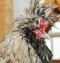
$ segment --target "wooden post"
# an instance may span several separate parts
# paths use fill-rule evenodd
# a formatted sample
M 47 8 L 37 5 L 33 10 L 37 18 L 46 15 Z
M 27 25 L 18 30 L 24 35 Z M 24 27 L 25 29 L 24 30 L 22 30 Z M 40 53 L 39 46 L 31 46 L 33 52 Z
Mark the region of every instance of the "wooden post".
M 8 32 L 12 30 L 13 18 L 13 2 L 12 1 L 14 0 L 0 0 L 0 43 L 2 41 L 4 37 Z

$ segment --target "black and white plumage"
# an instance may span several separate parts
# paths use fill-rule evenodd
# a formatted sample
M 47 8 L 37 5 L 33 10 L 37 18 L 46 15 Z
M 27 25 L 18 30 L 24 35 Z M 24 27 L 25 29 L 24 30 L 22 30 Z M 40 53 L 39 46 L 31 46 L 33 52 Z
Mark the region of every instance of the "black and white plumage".
M 33 32 L 27 27 L 23 28 L 23 29 L 25 36 L 25 38 L 27 38 L 26 42 L 30 43 L 31 45 L 32 46 L 39 57 L 41 59 L 42 63 L 52 63 L 52 58 L 53 54 L 52 53 L 45 43 L 45 40 L 42 38 L 39 43 L 36 39 L 36 36 L 34 32 Z
M 41 6 L 40 8 L 38 3 L 40 2 L 35 0 L 32 0 L 30 4 L 32 3 L 35 3 L 30 7 L 29 14 L 30 14 L 30 17 L 25 18 L 24 17 L 20 21 L 22 21 L 22 22 L 20 22 L 20 25 L 18 27 L 19 30 L 21 30 L 22 33 L 25 35 L 23 38 L 26 38 L 26 42 L 31 44 L 31 45 L 34 49 L 37 54 L 39 57 L 41 59 L 42 63 L 52 63 L 52 56 L 53 56 L 52 52 L 50 51 L 50 49 L 47 47 L 47 45 L 45 44 L 45 40 L 42 37 L 39 43 L 39 42 L 36 40 L 36 36 L 35 33 L 31 29 L 34 29 L 34 27 L 37 28 L 35 27 L 36 26 L 36 23 L 38 21 L 38 18 L 41 18 L 42 15 L 45 14 L 46 17 L 47 19 L 48 24 L 51 24 L 54 25 L 54 21 L 53 20 L 54 18 L 58 18 L 55 15 L 51 14 L 51 11 L 53 11 L 56 8 L 56 6 L 54 7 L 51 4 L 49 4 L 45 6 Z M 38 5 L 37 4 L 38 4 Z

